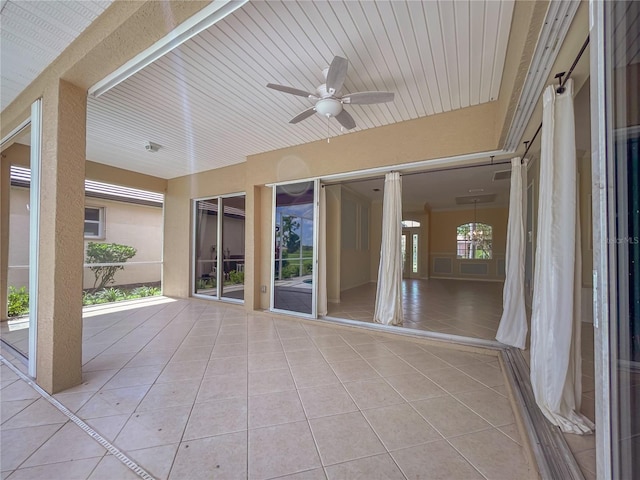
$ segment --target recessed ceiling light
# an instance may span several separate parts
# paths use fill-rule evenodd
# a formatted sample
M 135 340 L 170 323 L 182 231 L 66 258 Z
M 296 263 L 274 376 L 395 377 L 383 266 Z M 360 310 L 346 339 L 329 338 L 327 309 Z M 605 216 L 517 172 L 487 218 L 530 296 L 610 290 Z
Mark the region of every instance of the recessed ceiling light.
M 471 193 L 479 193 L 484 192 L 484 189 L 482 188 L 478 188 L 474 189 L 469 189 L 468 192 Z

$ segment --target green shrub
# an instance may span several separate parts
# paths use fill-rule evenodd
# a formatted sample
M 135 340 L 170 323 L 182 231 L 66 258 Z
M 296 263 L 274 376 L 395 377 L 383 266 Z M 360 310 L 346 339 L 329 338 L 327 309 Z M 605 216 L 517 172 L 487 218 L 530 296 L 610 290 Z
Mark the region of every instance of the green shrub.
M 83 306 L 92 305 L 96 303 L 97 299 L 96 295 L 93 294 L 89 292 L 84 291 L 83 294 Z
M 229 279 L 231 284 L 244 284 L 244 272 L 236 271 L 237 270 L 233 270 L 229 272 Z
M 8 316 L 13 317 L 20 316 L 28 313 L 29 309 L 29 294 L 25 287 L 18 289 L 12 286 L 9 287 L 8 302 Z
M 107 302 L 115 302 L 119 300 L 122 300 L 126 298 L 126 296 L 123 291 L 117 288 L 112 287 L 107 289 L 104 289 L 97 294 L 98 298 L 106 301 Z
M 202 290 L 206 289 L 215 288 L 216 287 L 216 283 L 215 279 L 207 279 L 203 278 L 197 280 L 196 285 L 197 290 Z
M 282 273 L 282 278 L 286 279 L 300 275 L 299 274 L 299 269 L 298 265 L 294 264 L 291 264 L 284 267 L 283 266 Z
M 87 246 L 86 257 L 86 263 L 97 263 L 101 264 L 110 263 L 124 263 L 138 252 L 134 247 L 112 243 L 101 243 L 89 242 Z M 94 291 L 105 288 L 108 284 L 114 282 L 114 277 L 117 271 L 125 268 L 121 265 L 116 266 L 109 266 L 89 267 L 94 274 L 95 279 L 93 287 Z
M 153 296 L 160 294 L 160 289 L 156 287 L 144 286 L 140 286 L 127 293 L 126 297 L 127 299 L 132 298 L 137 298 Z
M 313 269 L 312 260 L 304 260 L 303 263 L 303 274 L 306 275 L 313 273 Z

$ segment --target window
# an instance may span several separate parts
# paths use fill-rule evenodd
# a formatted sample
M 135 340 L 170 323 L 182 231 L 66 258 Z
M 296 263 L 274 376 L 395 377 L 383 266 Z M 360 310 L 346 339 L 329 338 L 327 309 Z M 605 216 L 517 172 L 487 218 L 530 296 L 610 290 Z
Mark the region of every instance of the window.
M 418 273 L 418 234 L 413 234 L 412 237 L 412 273 Z
M 85 207 L 84 232 L 84 238 L 104 238 L 104 208 L 100 207 Z
M 492 226 L 482 223 L 471 222 L 457 227 L 457 258 L 470 259 L 492 259 Z
M 416 228 L 421 226 L 420 222 L 415 221 L 411 220 L 403 220 L 402 223 L 402 227 L 405 228 Z

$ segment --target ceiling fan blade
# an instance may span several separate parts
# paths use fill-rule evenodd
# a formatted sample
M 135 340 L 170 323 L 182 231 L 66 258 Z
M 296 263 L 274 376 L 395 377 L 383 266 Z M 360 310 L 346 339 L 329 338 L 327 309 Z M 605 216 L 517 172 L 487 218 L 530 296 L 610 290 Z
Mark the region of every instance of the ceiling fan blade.
M 283 92 L 299 96 L 306 97 L 316 98 L 314 94 L 291 87 L 276 84 L 268 83 L 266 87 Z
M 369 92 L 359 92 L 347 95 L 341 98 L 341 101 L 346 104 L 371 104 L 384 103 L 389 102 L 394 100 L 394 92 L 367 91 Z
M 326 87 L 328 92 L 332 95 L 340 91 L 344 83 L 347 74 L 348 62 L 344 57 L 335 56 L 328 70 L 326 81 Z
M 353 118 L 347 111 L 343 109 L 339 114 L 335 116 L 336 119 L 342 126 L 348 130 L 355 128 L 356 124 L 354 119 Z
M 299 114 L 289 121 L 290 124 L 295 124 L 311 116 L 315 113 L 315 107 L 309 107 L 311 108 L 305 110 Z

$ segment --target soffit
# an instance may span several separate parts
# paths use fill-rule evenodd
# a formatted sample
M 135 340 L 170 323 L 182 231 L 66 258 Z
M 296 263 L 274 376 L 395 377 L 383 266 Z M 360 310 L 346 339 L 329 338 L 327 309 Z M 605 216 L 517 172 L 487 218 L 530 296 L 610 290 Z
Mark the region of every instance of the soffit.
M 164 178 L 173 178 L 242 162 L 250 155 L 314 141 L 341 134 L 337 123 L 315 116 L 293 126 L 288 120 L 312 105 L 310 100 L 267 89 L 269 81 L 311 91 L 323 82 L 322 71 L 337 54 L 349 59 L 349 70 L 343 93 L 372 90 L 394 91 L 397 99 L 391 104 L 346 107 L 357 123 L 354 132 L 496 100 L 499 91 L 514 5 L 513 1 L 394 1 L 251 2 L 97 99 L 88 99 L 87 156 L 90 160 Z M 161 146 L 160 150 L 151 154 L 143 147 L 148 140 Z
M 112 0 L 52 1 L 2 0 L 0 4 L 0 56 L 2 65 L 1 80 L 0 104 L 2 111 L 51 63 L 111 4 Z

